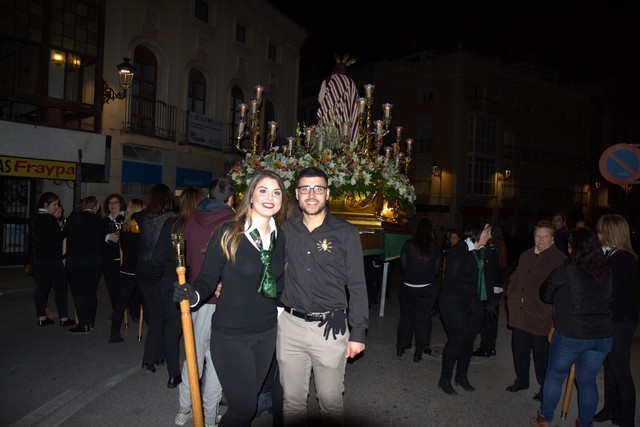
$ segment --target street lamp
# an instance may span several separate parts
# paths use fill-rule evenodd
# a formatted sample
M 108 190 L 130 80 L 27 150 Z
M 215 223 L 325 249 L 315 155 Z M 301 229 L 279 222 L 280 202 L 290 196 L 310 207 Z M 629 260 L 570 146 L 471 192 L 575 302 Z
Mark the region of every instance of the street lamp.
M 441 174 L 442 172 L 439 166 L 436 161 L 433 161 L 431 165 L 431 169 L 432 173 L 433 176 L 441 179 Z
M 504 170 L 503 172 L 497 172 L 496 174 L 498 182 L 499 181 L 508 181 L 511 175 L 511 170 L 507 165 Z
M 126 99 L 127 91 L 131 86 L 135 71 L 135 69 L 131 63 L 130 65 L 130 58 L 123 58 L 123 62 L 117 66 L 118 72 L 119 86 L 123 89 L 119 92 L 118 92 L 107 84 L 107 83 L 103 78 L 103 103 L 106 104 L 117 99 Z

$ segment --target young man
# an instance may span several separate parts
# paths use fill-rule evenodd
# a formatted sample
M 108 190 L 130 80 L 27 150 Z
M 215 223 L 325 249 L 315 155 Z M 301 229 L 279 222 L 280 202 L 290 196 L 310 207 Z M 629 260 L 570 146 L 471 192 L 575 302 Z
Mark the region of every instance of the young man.
M 302 214 L 287 220 L 281 228 L 287 237 L 285 286 L 281 299 L 285 311 L 279 317 L 276 353 L 284 395 L 284 425 L 303 425 L 306 421 L 310 374 L 313 368 L 316 389 L 322 418 L 330 424 L 344 424 L 343 396 L 346 361 L 365 351 L 365 334 L 368 324 L 368 302 L 361 244 L 358 230 L 352 225 L 328 212 L 326 204 L 330 196 L 327 175 L 319 168 L 309 167 L 300 172 L 295 193 Z

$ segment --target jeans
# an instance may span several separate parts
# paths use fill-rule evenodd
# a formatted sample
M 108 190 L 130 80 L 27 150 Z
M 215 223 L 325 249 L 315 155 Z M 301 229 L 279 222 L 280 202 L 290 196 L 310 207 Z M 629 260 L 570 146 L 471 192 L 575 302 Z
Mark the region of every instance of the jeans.
M 576 364 L 576 380 L 578 391 L 579 417 L 582 426 L 591 426 L 598 403 L 598 392 L 596 382 L 596 376 L 605 357 L 612 347 L 613 337 L 593 339 L 576 339 L 567 337 L 555 331 L 550 346 L 547 374 L 544 384 L 543 398 L 541 410 L 547 420 L 551 421 L 556 407 L 560 399 L 563 383 L 569 372 L 572 364 Z

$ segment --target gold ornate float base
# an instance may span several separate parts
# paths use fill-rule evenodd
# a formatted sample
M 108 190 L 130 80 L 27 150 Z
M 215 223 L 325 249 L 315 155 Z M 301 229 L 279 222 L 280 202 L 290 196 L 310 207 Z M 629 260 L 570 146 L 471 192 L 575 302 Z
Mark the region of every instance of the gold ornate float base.
M 332 196 L 327 203 L 331 213 L 349 222 L 358 228 L 378 229 L 380 230 L 398 227 L 403 228 L 407 225 L 407 220 L 406 216 L 395 203 L 391 204 L 384 200 L 381 194 L 377 193 L 373 194 L 345 194 L 337 196 Z

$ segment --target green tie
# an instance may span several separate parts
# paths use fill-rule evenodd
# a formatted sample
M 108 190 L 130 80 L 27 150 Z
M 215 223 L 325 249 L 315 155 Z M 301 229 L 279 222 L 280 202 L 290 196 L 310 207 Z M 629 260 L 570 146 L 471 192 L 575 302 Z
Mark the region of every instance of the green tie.
M 484 266 L 484 254 L 485 248 L 480 248 L 472 251 L 476 259 L 478 268 L 478 294 L 480 298 L 480 301 L 487 301 L 487 294 L 485 285 Z
M 257 248 L 259 249 L 262 263 L 262 269 L 260 279 L 256 290 L 264 297 L 275 299 L 276 297 L 276 282 L 273 276 L 270 265 L 272 249 L 275 245 L 276 239 L 275 231 L 272 231 L 270 241 L 270 247 L 267 251 L 263 249 L 262 242 L 258 229 L 253 229 L 250 234 L 256 244 Z

